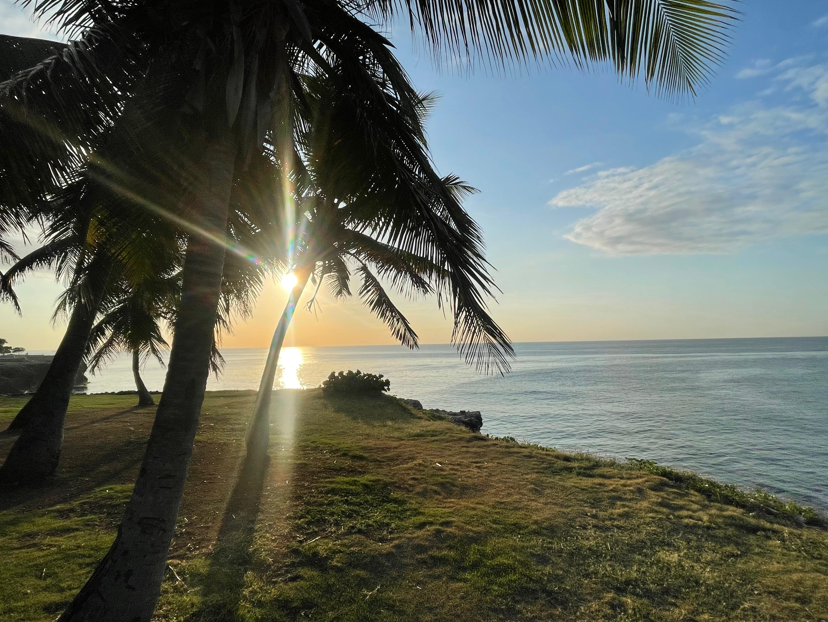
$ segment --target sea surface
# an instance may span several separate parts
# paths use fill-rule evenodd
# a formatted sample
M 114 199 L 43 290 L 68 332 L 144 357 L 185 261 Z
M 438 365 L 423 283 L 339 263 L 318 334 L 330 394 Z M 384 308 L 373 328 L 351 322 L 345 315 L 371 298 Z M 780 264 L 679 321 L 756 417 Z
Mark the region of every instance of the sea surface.
M 450 346 L 427 345 L 414 352 L 395 346 L 307 348 L 285 348 L 279 367 L 276 388 L 317 387 L 331 371 L 355 369 L 384 375 L 391 380 L 391 394 L 420 400 L 426 408 L 481 410 L 484 420 L 483 433 L 514 438 L 570 451 L 583 451 L 604 456 L 644 458 L 675 467 L 690 469 L 719 480 L 749 488 L 757 487 L 824 510 L 828 509 L 828 337 L 808 338 L 641 341 L 517 344 L 512 373 L 502 377 L 483 376 L 468 368 Z M 257 389 L 266 351 L 262 349 L 226 349 L 224 374 L 210 379 L 208 389 Z M 89 393 L 134 389 L 128 357 L 112 362 L 102 373 L 90 377 Z M 142 374 L 150 390 L 161 390 L 165 370 L 150 360 Z

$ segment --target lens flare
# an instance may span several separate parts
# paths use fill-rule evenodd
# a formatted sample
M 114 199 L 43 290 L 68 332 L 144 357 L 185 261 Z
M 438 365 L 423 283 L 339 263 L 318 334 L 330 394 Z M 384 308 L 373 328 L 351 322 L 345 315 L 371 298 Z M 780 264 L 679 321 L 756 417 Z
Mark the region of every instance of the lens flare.
M 288 272 L 282 277 L 281 281 L 281 285 L 285 291 L 290 292 L 295 288 L 298 283 L 298 277 L 292 272 Z

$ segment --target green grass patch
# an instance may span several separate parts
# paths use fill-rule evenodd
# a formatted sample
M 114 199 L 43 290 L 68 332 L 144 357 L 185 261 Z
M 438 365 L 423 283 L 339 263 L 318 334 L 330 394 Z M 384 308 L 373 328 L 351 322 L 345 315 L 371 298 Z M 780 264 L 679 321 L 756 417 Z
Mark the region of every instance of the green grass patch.
M 657 464 L 653 461 L 630 458 L 626 461 L 633 468 L 645 471 L 666 479 L 684 489 L 695 491 L 714 501 L 744 509 L 752 513 L 757 512 L 768 514 L 775 518 L 790 518 L 797 522 L 822 528 L 828 528 L 828 521 L 812 508 L 802 506 L 793 502 L 781 500 L 773 495 L 761 490 L 747 491 L 731 484 L 724 484 L 689 471 L 682 471 Z
M 110 486 L 98 489 L 70 504 L 61 504 L 45 510 L 10 512 L 0 513 L 0 582 L 0 619 L 10 622 L 38 619 L 53 619 L 64 608 L 72 594 L 80 588 L 86 577 L 110 546 L 114 536 L 115 519 L 120 516 L 131 492 L 131 486 Z
M 387 534 L 417 512 L 413 503 L 401 495 L 392 492 L 392 481 L 373 475 L 359 477 L 338 477 L 318 486 L 306 497 L 306 501 L 296 515 L 296 527 L 307 533 L 364 534 Z
M 276 392 L 273 399 L 270 463 L 240 472 L 245 430 L 254 397 L 250 392 L 208 393 L 170 562 L 156 618 L 160 622 L 294 622 L 298 620 L 361 622 L 476 620 L 522 622 L 539 620 L 590 621 L 776 621 L 828 619 L 828 535 L 818 514 L 760 492 L 753 493 L 644 461 L 619 462 L 479 435 L 408 409 L 391 397 L 324 396 L 320 390 Z M 52 621 L 90 574 L 112 540 L 152 418 L 153 409 L 131 410 L 132 395 L 74 397 L 62 468 L 54 483 L 41 490 L 15 492 L 0 509 L 0 620 Z M 0 410 L 18 406 L 0 399 Z

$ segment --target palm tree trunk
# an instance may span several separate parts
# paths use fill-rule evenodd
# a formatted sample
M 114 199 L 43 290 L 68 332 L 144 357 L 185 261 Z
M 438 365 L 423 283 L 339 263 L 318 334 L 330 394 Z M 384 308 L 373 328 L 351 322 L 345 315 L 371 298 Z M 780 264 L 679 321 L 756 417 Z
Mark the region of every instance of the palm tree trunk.
M 23 430 L 39 414 L 55 408 L 59 410 L 62 403 L 65 411 L 82 362 L 86 346 L 106 284 L 106 278 L 101 279 L 97 274 L 89 281 L 91 288 L 92 308 L 88 305 L 76 304 L 74 308 L 65 334 L 50 364 L 46 374 L 34 394 L 18 413 L 8 427 L 7 432 Z M 108 274 L 109 264 L 102 266 Z
M 140 355 L 137 349 L 132 352 L 132 370 L 139 400 L 138 405 L 140 407 L 154 406 L 154 401 L 151 395 L 147 389 L 140 375 Z
M 74 307 L 66 332 L 45 376 L 36 393 L 16 417 L 25 428 L 12 447 L 0 471 L 0 481 L 4 484 L 37 484 L 56 471 L 62 449 L 65 418 L 70 398 L 93 324 L 105 290 L 111 265 L 109 259 L 98 256 L 86 279 L 91 294 L 86 301 L 79 300 Z
M 121 621 L 149 622 L 159 595 L 191 457 L 207 380 L 226 247 L 207 238 L 224 239 L 237 145 L 233 139 L 226 138 L 204 148 L 201 172 L 204 176 L 192 208 L 200 221 L 191 223 L 208 235 L 190 234 L 183 270 L 182 296 L 165 383 L 141 469 L 114 543 L 91 577 L 59 619 L 63 622 Z
M 271 396 L 280 352 L 296 306 L 307 283 L 310 273 L 303 271 L 297 284 L 291 292 L 284 310 L 272 338 L 253 413 L 247 436 L 247 456 L 253 458 L 260 458 L 266 455 L 269 441 L 269 415 Z

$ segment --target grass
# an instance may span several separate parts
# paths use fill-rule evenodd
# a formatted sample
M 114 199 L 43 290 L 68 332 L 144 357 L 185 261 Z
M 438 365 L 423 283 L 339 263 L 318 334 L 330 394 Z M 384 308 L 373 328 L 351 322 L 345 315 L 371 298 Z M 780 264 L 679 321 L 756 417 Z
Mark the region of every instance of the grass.
M 324 620 L 350 621 L 421 620 L 828 620 L 828 536 L 817 514 L 760 492 L 752 493 L 644 461 L 620 463 L 477 435 L 404 406 L 392 398 L 327 397 L 313 390 L 278 392 L 274 400 L 270 460 L 266 465 L 243 464 L 240 457 L 247 417 L 252 409 L 252 393 L 226 392 L 208 394 L 157 619 L 176 622 Z M 52 620 L 90 573 L 111 542 L 151 424 L 152 409 L 132 409 L 134 396 L 73 397 L 61 472 L 44 490 L 15 492 L 0 498 L 0 620 Z M 12 418 L 20 402 L 0 398 L 0 424 Z M 0 436 L 0 457 L 13 439 Z

